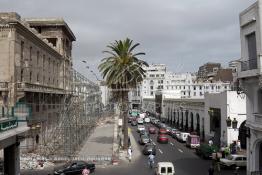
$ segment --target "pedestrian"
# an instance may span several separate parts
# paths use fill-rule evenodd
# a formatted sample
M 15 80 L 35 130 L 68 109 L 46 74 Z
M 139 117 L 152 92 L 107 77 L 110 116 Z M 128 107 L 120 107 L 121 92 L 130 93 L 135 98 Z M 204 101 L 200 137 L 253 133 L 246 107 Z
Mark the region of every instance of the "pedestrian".
M 89 175 L 90 171 L 90 170 L 86 168 L 88 167 L 85 167 L 82 172 L 82 175 Z
M 131 141 L 129 136 L 128 138 L 128 145 L 130 148 L 131 145 Z
M 211 138 L 208 143 L 209 143 L 209 146 L 212 146 L 213 144 L 213 142 Z
M 214 175 L 214 169 L 212 165 L 211 165 L 208 170 L 208 174 L 210 175 Z
M 241 143 L 239 139 L 237 142 L 237 145 L 238 151 L 241 151 Z
M 132 156 L 132 150 L 131 146 L 130 146 L 127 151 L 128 155 L 129 162 L 131 162 Z

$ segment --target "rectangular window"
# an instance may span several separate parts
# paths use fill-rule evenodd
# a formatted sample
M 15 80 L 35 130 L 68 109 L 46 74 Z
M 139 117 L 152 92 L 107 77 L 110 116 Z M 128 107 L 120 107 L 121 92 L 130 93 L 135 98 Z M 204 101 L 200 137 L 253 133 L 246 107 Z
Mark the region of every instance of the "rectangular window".
M 166 173 L 166 168 L 165 167 L 161 167 L 161 173 Z
M 38 50 L 37 53 L 37 68 L 39 64 L 39 58 L 40 54 Z
M 150 86 L 150 89 L 153 90 L 153 86 Z
M 167 173 L 172 173 L 172 167 L 168 167 L 167 169 Z
M 32 47 L 30 47 L 29 54 L 29 60 L 32 61 Z
M 193 86 L 193 89 L 196 90 L 196 86 Z
M 45 55 L 43 55 L 43 71 L 45 68 Z
M 24 43 L 25 42 L 21 41 L 21 60 L 25 59 L 24 58 Z
M 255 32 L 252 33 L 246 36 L 248 51 L 248 55 L 249 59 L 248 57 L 249 62 L 247 66 L 249 66 L 246 68 L 250 68 L 248 70 L 252 69 L 256 69 L 257 67 L 257 53 L 256 40 L 256 36 Z

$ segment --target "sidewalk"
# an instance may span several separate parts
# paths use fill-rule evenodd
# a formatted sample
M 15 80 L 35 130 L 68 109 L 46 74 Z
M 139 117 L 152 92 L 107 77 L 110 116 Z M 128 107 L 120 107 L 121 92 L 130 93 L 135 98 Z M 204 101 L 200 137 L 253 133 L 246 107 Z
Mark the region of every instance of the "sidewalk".
M 106 120 L 101 121 L 87 140 L 83 145 L 81 149 L 78 153 L 78 155 L 79 159 L 86 160 L 90 160 L 96 162 L 94 163 L 103 164 L 107 164 L 111 161 L 111 157 L 113 153 L 113 148 L 114 126 L 114 122 L 112 117 L 108 117 L 104 119 Z
M 125 150 L 120 150 L 119 154 L 119 158 L 121 163 L 132 163 L 136 161 L 142 154 L 140 150 L 139 146 L 132 133 L 131 131 L 129 134 L 129 135 L 131 143 L 132 151 L 133 151 L 132 154 L 132 158 L 131 162 L 129 162 L 128 157 L 127 151 Z

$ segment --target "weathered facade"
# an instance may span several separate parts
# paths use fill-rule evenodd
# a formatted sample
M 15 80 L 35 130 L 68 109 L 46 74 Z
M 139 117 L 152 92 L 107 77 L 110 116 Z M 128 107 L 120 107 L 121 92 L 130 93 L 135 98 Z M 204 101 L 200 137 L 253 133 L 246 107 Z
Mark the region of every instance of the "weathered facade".
M 44 139 L 48 132 L 56 123 L 63 103 L 66 95 L 70 93 L 71 89 L 72 75 L 72 56 L 71 58 L 72 42 L 76 40 L 74 35 L 63 19 L 23 19 L 16 13 L 0 13 L 0 101 L 1 108 L 0 113 L 1 117 L 6 117 L 14 106 L 18 109 L 14 109 L 16 115 L 19 117 L 19 111 L 27 111 L 26 115 L 28 124 L 31 128 L 27 141 L 27 149 L 34 148 L 35 137 L 39 132 L 42 140 Z
M 237 82 L 239 93 L 245 93 L 247 97 L 247 120 L 246 124 L 247 128 L 247 174 L 256 174 L 262 173 L 262 55 L 262 40 L 261 33 L 262 25 L 261 27 L 262 20 L 261 16 L 262 12 L 262 1 L 258 0 L 258 1 L 240 13 L 240 28 L 241 50 L 241 59 L 237 61 L 239 62 L 237 70 Z

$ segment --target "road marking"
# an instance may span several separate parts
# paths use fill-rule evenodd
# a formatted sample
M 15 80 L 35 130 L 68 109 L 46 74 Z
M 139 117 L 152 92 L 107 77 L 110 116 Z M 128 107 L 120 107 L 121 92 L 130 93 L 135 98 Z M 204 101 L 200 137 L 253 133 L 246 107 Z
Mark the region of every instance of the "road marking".
M 174 144 L 171 142 L 170 143 L 173 147 Z
M 183 150 L 179 149 L 177 150 L 180 151 L 182 154 L 183 152 Z
M 163 152 L 159 149 L 158 149 L 161 154 L 163 154 Z
M 153 142 L 152 141 L 153 145 L 157 145 Z

